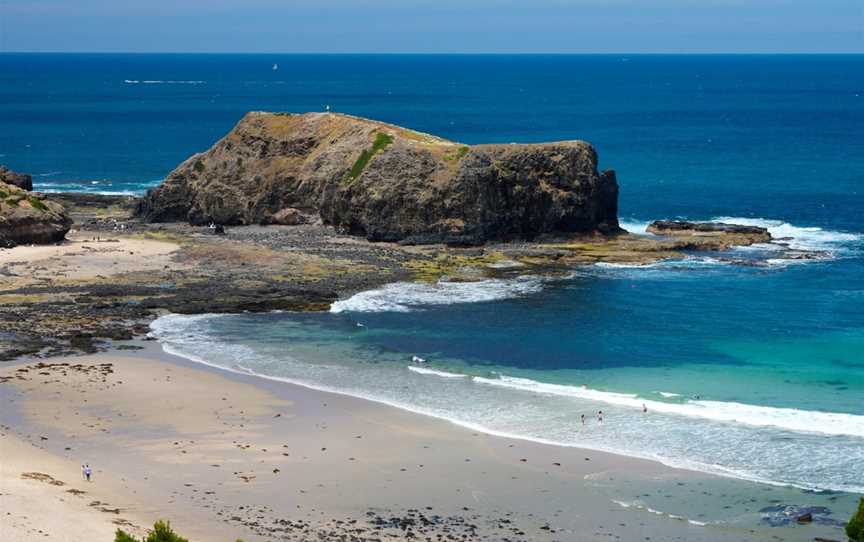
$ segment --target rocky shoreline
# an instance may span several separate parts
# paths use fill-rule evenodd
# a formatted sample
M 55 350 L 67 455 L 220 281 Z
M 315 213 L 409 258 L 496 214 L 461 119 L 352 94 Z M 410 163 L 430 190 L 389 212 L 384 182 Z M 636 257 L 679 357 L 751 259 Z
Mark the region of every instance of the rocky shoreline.
M 443 244 L 415 246 L 371 241 L 341 233 L 329 225 L 315 224 L 228 227 L 221 236 L 211 228 L 179 223 L 147 223 L 134 214 L 140 200 L 134 197 L 79 194 L 53 194 L 51 199 L 63 205 L 76 225 L 64 243 L 38 249 L 57 251 L 40 257 L 30 255 L 31 247 L 0 250 L 0 361 L 25 356 L 52 356 L 100 351 L 147 333 L 149 322 L 158 315 L 170 312 L 183 314 L 326 310 L 338 298 L 400 280 L 476 280 L 489 277 L 565 273 L 574 266 L 602 262 L 641 265 L 681 256 L 691 251 L 722 250 L 732 245 L 765 241 L 765 232 L 714 231 L 711 235 L 692 235 L 680 224 L 672 236 L 602 235 L 541 236 L 531 242 L 489 243 L 481 247 L 454 247 Z

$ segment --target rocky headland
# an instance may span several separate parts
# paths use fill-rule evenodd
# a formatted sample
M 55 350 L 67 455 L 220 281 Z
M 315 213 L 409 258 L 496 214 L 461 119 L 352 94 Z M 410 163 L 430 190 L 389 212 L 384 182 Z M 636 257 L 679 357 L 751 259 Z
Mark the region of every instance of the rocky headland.
M 479 245 L 491 240 L 532 239 L 546 233 L 620 233 L 617 220 L 618 185 L 613 171 L 598 172 L 595 148 L 583 141 L 564 141 L 544 144 L 464 145 L 389 124 L 341 114 L 309 113 L 300 115 L 249 112 L 222 140 L 205 152 L 188 158 L 143 199 L 138 211 L 148 222 L 187 221 L 192 224 L 289 224 L 318 219 L 340 231 L 375 241 L 401 242 L 410 244 L 443 243 L 458 245 Z
M 71 227 L 72 222 L 62 205 L 50 200 L 41 194 L 30 192 L 16 185 L 0 182 L 0 247 L 10 248 L 20 244 L 43 244 L 61 242 Z M 11 175 L 5 175 L 10 180 L 15 180 Z M 6 170 L 0 174 L 10 173 Z
M 602 263 L 643 265 L 700 251 L 721 251 L 734 246 L 772 242 L 795 258 L 819 256 L 789 249 L 762 228 L 716 223 L 657 221 L 648 228 L 650 235 L 634 235 L 619 229 L 616 213 L 618 186 L 613 172 L 597 172 L 597 155 L 588 143 L 577 141 L 530 145 L 462 145 L 383 123 L 336 114 L 293 115 L 250 113 L 214 147 L 185 161 L 145 197 L 53 193 L 50 200 L 12 185 L 0 184 L 0 217 L 16 219 L 19 231 L 38 216 L 48 245 L 0 250 L 0 359 L 97 351 L 147 333 L 149 322 L 159 314 L 327 310 L 334 300 L 394 281 L 466 281 L 534 274 L 565 275 L 575 266 Z

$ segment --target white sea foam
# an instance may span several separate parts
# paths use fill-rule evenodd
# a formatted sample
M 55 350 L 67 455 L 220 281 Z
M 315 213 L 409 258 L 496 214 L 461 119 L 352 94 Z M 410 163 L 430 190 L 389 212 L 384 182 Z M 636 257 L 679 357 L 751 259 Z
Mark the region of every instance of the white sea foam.
M 818 433 L 829 435 L 843 435 L 864 438 L 864 416 L 841 413 L 814 411 L 743 404 L 734 402 L 726 402 L 703 400 L 690 400 L 685 403 L 673 403 L 643 399 L 634 394 L 627 394 L 608 392 L 582 387 L 544 383 L 528 379 L 502 376 L 494 379 L 479 377 L 473 377 L 474 382 L 543 394 L 565 396 L 596 401 L 614 405 L 639 409 L 644 405 L 652 412 L 707 419 L 720 422 L 745 424 L 755 426 L 769 426 L 797 432 Z
M 805 227 L 797 226 L 778 220 L 759 218 L 751 218 L 722 216 L 713 218 L 712 222 L 720 222 L 767 228 L 773 238 L 795 250 L 820 251 L 834 252 L 846 245 L 862 240 L 862 234 L 826 230 L 816 227 Z
M 661 392 L 657 392 L 662 396 L 668 398 L 674 397 L 678 397 L 681 395 L 677 393 L 667 392 L 659 391 Z
M 452 282 L 440 281 L 434 284 L 402 282 L 390 284 L 378 289 L 361 292 L 347 299 L 338 301 L 332 304 L 330 312 L 334 313 L 349 312 L 408 312 L 419 309 L 426 305 L 445 305 L 459 303 L 486 302 L 522 296 L 541 291 L 543 280 L 537 277 L 522 277 L 514 279 L 490 279 L 472 282 Z
M 623 229 L 632 234 L 643 235 L 654 235 L 646 231 L 651 222 L 646 221 L 639 221 L 627 219 L 619 219 L 619 226 Z
M 597 267 L 607 269 L 637 269 L 654 268 L 658 267 L 660 262 L 644 263 L 624 263 L 602 262 L 598 262 L 594 264 Z
M 166 352 L 239 374 L 254 374 L 259 377 L 370 400 L 428 416 L 444 419 L 477 432 L 546 444 L 621 453 L 658 461 L 670 466 L 778 485 L 790 485 L 804 489 L 827 489 L 864 492 L 859 480 L 841 472 L 860 472 L 861 455 L 854 443 L 860 441 L 848 431 L 831 432 L 842 425 L 864 431 L 863 416 L 836 414 L 843 420 L 831 419 L 832 414 L 707 401 L 690 401 L 682 404 L 645 400 L 633 394 L 606 392 L 585 387 L 546 384 L 528 379 L 469 377 L 459 378 L 430 373 L 428 367 L 408 367 L 421 377 L 405 380 L 402 387 L 389 385 L 406 365 L 376 364 L 376 371 L 358 371 L 348 366 L 304 362 L 279 349 L 267 350 L 252 346 L 220 340 L 207 320 L 215 315 L 183 316 L 167 315 L 152 322 L 153 336 L 159 338 Z M 578 401 L 596 401 L 609 405 L 607 427 L 590 425 L 586 430 L 573 432 L 572 419 L 566 414 L 563 431 L 558 416 L 568 411 L 569 397 L 574 398 L 573 413 L 591 409 Z M 754 418 L 775 412 L 782 415 L 768 423 L 752 423 Z M 788 426 L 798 421 L 803 433 L 797 437 L 790 435 Z M 835 438 L 819 438 L 820 423 Z M 643 403 L 650 409 L 646 418 L 639 411 Z M 654 430 L 647 443 L 644 439 L 646 430 Z M 774 427 L 755 430 L 751 427 L 761 425 Z M 813 467 L 828 470 L 812 473 Z M 766 453 L 765 461 L 755 459 Z
M 124 196 L 135 196 L 140 195 L 141 191 L 127 190 L 88 190 L 80 191 L 89 194 Z M 38 185 L 34 185 L 34 190 L 39 192 L 48 194 L 55 193 L 64 193 L 72 191 L 77 191 L 79 190 L 71 189 L 57 188 L 57 185 L 52 185 L 52 188 L 45 188 L 37 184 Z
M 127 79 L 123 81 L 126 84 L 189 84 L 194 85 L 203 84 L 207 81 L 197 80 L 133 80 Z
M 419 374 L 428 375 L 432 375 L 444 378 L 464 378 L 468 376 L 464 374 L 453 373 L 421 367 L 413 366 L 408 366 L 408 370 Z

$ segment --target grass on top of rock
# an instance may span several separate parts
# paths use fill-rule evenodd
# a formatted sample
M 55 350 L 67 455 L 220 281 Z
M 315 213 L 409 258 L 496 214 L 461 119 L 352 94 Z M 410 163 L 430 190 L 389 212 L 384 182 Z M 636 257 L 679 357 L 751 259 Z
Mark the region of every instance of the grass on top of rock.
M 469 150 L 468 146 L 463 145 L 458 147 L 455 151 L 449 151 L 443 156 L 444 160 L 457 162 L 461 160 L 467 154 Z
M 44 212 L 48 211 L 48 207 L 44 203 L 38 199 L 34 197 L 28 197 L 28 201 L 32 207 L 40 211 Z
M 361 175 L 367 165 L 374 155 L 381 151 L 390 145 L 394 140 L 393 136 L 382 132 L 377 132 L 375 139 L 371 148 L 363 150 L 349 172 L 343 180 L 343 183 L 349 183 Z

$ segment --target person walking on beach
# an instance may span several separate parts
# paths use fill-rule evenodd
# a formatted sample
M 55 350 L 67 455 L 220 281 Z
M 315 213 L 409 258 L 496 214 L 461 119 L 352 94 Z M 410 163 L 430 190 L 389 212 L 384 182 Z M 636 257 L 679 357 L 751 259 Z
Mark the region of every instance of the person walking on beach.
M 91 480 L 92 471 L 88 463 L 84 468 L 84 474 L 86 481 L 90 482 Z

